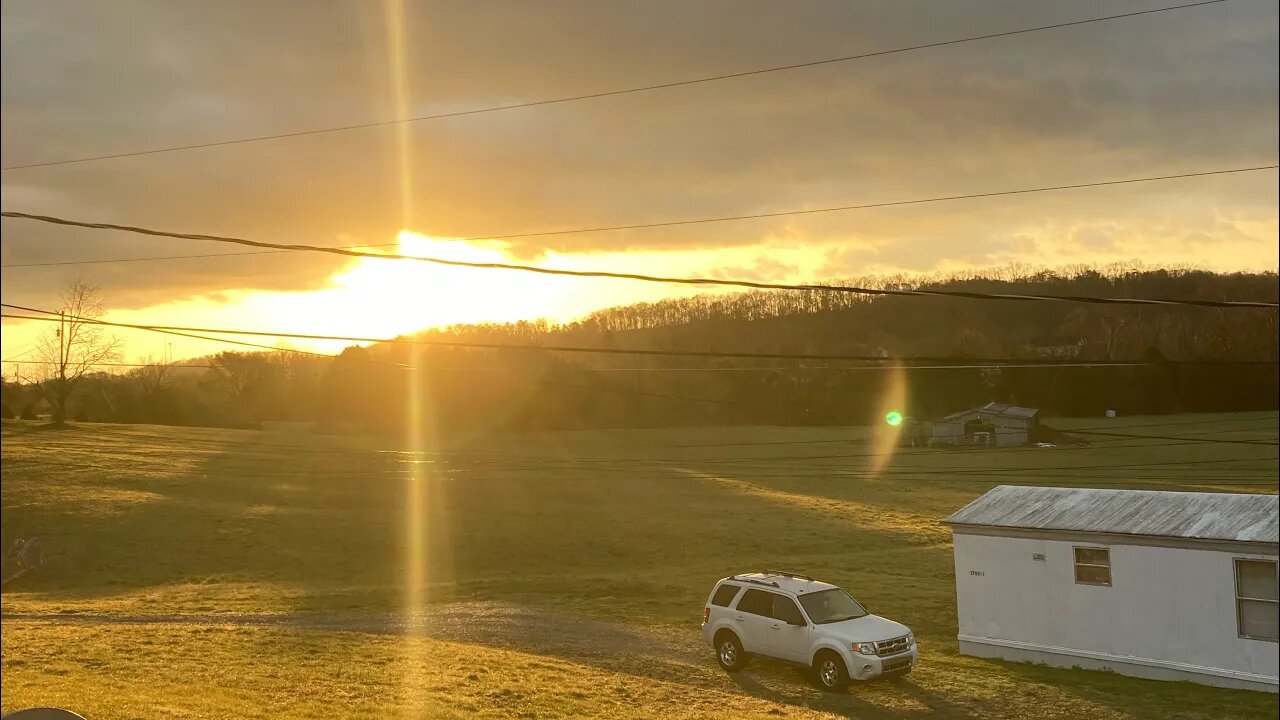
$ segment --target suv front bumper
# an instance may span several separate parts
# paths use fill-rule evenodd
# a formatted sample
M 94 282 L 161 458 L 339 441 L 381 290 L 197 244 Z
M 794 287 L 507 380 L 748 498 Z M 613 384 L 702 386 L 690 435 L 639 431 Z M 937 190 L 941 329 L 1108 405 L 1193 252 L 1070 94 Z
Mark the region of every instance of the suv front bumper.
M 910 671 L 918 662 L 918 646 L 913 644 L 909 651 L 889 656 L 882 657 L 865 655 L 857 653 L 850 653 L 848 668 L 850 677 L 856 680 L 866 680 L 886 675 L 896 675 Z

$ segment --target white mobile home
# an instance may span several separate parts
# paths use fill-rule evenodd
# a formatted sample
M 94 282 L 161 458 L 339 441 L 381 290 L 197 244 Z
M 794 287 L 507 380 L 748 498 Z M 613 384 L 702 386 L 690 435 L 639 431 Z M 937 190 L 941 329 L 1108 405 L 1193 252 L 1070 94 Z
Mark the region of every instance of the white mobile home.
M 953 530 L 960 652 L 975 656 L 1107 670 L 1129 675 L 1277 692 L 1278 667 L 1277 553 L 1280 504 L 1274 495 L 998 486 L 944 520 Z

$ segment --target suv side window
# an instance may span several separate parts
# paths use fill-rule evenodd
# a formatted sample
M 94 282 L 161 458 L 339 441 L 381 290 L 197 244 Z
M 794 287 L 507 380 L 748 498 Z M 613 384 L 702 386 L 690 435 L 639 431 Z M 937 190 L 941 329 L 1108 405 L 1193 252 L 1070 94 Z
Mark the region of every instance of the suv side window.
M 723 607 L 728 607 L 736 596 L 741 588 L 740 586 L 730 584 L 726 583 L 721 585 L 715 592 L 712 598 L 711 603 L 716 606 Z
M 799 625 L 808 625 L 796 604 L 792 599 L 784 596 L 775 594 L 772 598 L 773 602 L 770 615 L 771 618 L 792 624 Z
M 756 589 L 748 589 L 741 597 L 737 605 L 737 610 L 743 612 L 766 617 L 770 616 L 773 607 L 772 594 Z

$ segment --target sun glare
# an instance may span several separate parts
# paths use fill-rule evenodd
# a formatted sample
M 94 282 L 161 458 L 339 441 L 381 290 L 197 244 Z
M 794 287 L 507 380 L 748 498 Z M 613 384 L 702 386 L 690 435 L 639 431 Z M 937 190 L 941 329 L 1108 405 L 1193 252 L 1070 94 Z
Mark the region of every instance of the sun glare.
M 499 322 L 527 318 L 530 311 L 551 311 L 549 286 L 554 279 L 436 264 L 362 258 L 354 268 L 333 277 L 334 297 L 345 296 L 353 301 L 346 312 L 363 315 L 377 314 L 403 332 L 424 327 L 477 322 Z M 477 246 L 466 241 L 435 238 L 403 230 L 398 236 L 399 254 L 466 262 L 490 263 L 511 261 L 502 248 Z

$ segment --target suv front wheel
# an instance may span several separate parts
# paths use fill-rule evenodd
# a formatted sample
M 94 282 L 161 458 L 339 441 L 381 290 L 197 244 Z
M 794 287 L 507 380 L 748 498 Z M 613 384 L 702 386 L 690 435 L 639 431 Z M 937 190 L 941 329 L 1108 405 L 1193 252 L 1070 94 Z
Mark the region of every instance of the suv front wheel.
M 829 650 L 818 653 L 814 660 L 813 667 L 817 682 L 824 690 L 835 692 L 843 691 L 848 685 L 850 681 L 847 669 L 843 660 L 838 654 Z
M 716 637 L 716 647 L 717 659 L 721 667 L 728 672 L 735 672 L 744 668 L 747 662 L 747 657 L 738 638 L 733 633 L 725 631 Z

